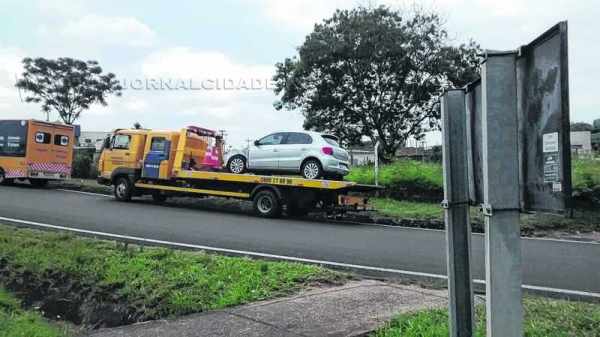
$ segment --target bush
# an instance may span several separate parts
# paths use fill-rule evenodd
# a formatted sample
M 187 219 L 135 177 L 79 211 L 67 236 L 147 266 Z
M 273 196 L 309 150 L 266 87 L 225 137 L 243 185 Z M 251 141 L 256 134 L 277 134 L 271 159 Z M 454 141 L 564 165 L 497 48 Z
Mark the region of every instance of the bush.
M 398 199 L 426 200 L 433 201 L 441 201 L 443 194 L 443 176 L 442 165 L 438 163 L 414 161 L 415 160 L 400 160 L 390 164 L 380 166 L 379 179 L 379 183 L 387 187 L 385 192 L 386 196 Z M 375 184 L 373 165 L 353 167 L 347 178 L 348 180 L 363 184 Z
M 92 172 L 96 170 L 94 163 L 93 157 L 96 149 L 75 149 L 74 155 L 72 173 L 72 178 L 79 178 L 83 179 L 94 178 L 96 177 L 96 173 Z

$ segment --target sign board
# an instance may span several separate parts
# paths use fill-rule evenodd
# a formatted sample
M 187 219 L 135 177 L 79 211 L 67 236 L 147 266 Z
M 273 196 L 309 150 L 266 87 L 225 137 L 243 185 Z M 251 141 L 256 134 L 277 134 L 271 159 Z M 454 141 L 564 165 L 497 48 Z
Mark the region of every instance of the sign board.
M 567 22 L 562 22 L 553 27 L 529 44 L 520 48 L 516 55 L 517 101 L 517 109 L 519 128 L 519 164 L 520 206 L 522 211 L 538 211 L 562 213 L 570 209 L 571 183 L 571 167 L 568 76 L 567 30 Z M 469 186 L 469 197 L 472 203 L 483 204 L 482 151 L 482 108 L 481 79 L 467 85 L 465 101 L 468 127 L 467 146 L 470 155 L 468 165 L 470 179 Z
M 567 22 L 560 22 L 529 44 L 520 48 L 516 62 L 517 72 L 517 108 L 519 123 L 520 168 L 521 206 L 523 210 L 562 212 L 570 208 L 571 184 L 571 166 L 568 69 Z

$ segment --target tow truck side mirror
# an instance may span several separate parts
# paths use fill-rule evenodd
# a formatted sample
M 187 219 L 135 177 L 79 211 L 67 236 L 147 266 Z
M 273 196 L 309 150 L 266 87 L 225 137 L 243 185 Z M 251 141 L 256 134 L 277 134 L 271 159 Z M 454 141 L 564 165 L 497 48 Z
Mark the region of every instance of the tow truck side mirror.
M 109 136 L 105 138 L 103 144 L 102 149 L 108 149 L 110 148 L 111 138 L 110 136 Z

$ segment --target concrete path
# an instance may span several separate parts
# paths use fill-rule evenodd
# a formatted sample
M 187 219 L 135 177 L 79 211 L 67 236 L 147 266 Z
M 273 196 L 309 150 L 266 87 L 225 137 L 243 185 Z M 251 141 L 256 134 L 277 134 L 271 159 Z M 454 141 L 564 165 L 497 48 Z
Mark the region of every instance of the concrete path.
M 223 337 L 227 336 L 262 337 L 286 337 L 363 336 L 383 325 L 398 313 L 446 305 L 447 290 L 430 290 L 415 286 L 399 285 L 367 280 L 348 283 L 343 286 L 309 291 L 296 296 L 257 303 L 230 309 L 187 316 L 179 319 L 148 322 L 124 327 L 98 330 L 92 333 L 89 337 Z

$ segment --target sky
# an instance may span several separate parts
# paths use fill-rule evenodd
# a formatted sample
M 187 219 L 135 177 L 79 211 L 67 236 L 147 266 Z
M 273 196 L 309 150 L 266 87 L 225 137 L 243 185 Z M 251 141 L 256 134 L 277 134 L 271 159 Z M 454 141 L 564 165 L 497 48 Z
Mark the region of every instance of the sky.
M 301 129 L 303 120 L 299 111 L 275 111 L 273 104 L 277 99 L 268 80 L 274 74 L 274 64 L 294 55 L 315 23 L 331 16 L 337 8 L 344 9 L 360 6 L 388 5 L 397 10 L 407 11 L 416 6 L 416 1 L 394 0 L 371 1 L 349 0 L 302 0 L 140 1 L 100 1 L 56 0 L 50 1 L 0 0 L 0 118 L 45 118 L 38 104 L 22 102 L 23 95 L 13 85 L 22 71 L 21 60 L 25 57 L 68 57 L 98 61 L 105 71 L 115 73 L 125 87 L 122 97 L 109 97 L 108 106 L 94 106 L 83 114 L 79 122 L 86 131 L 109 131 L 116 128 L 129 127 L 138 121 L 146 128 L 176 129 L 189 125 L 196 125 L 218 130 L 226 130 L 228 143 L 238 147 L 250 139 L 256 139 L 272 131 Z M 501 0 L 425 0 L 417 2 L 419 7 L 439 12 L 445 20 L 452 43 L 459 44 L 474 38 L 484 49 L 509 50 L 527 43 L 559 21 L 569 20 L 569 54 L 571 121 L 590 121 L 600 117 L 600 107 L 596 98 L 600 64 L 597 60 L 600 49 L 600 3 L 596 0 Z M 428 145 L 440 144 L 439 134 L 427 136 Z M 55 113 L 50 120 L 57 120 Z

